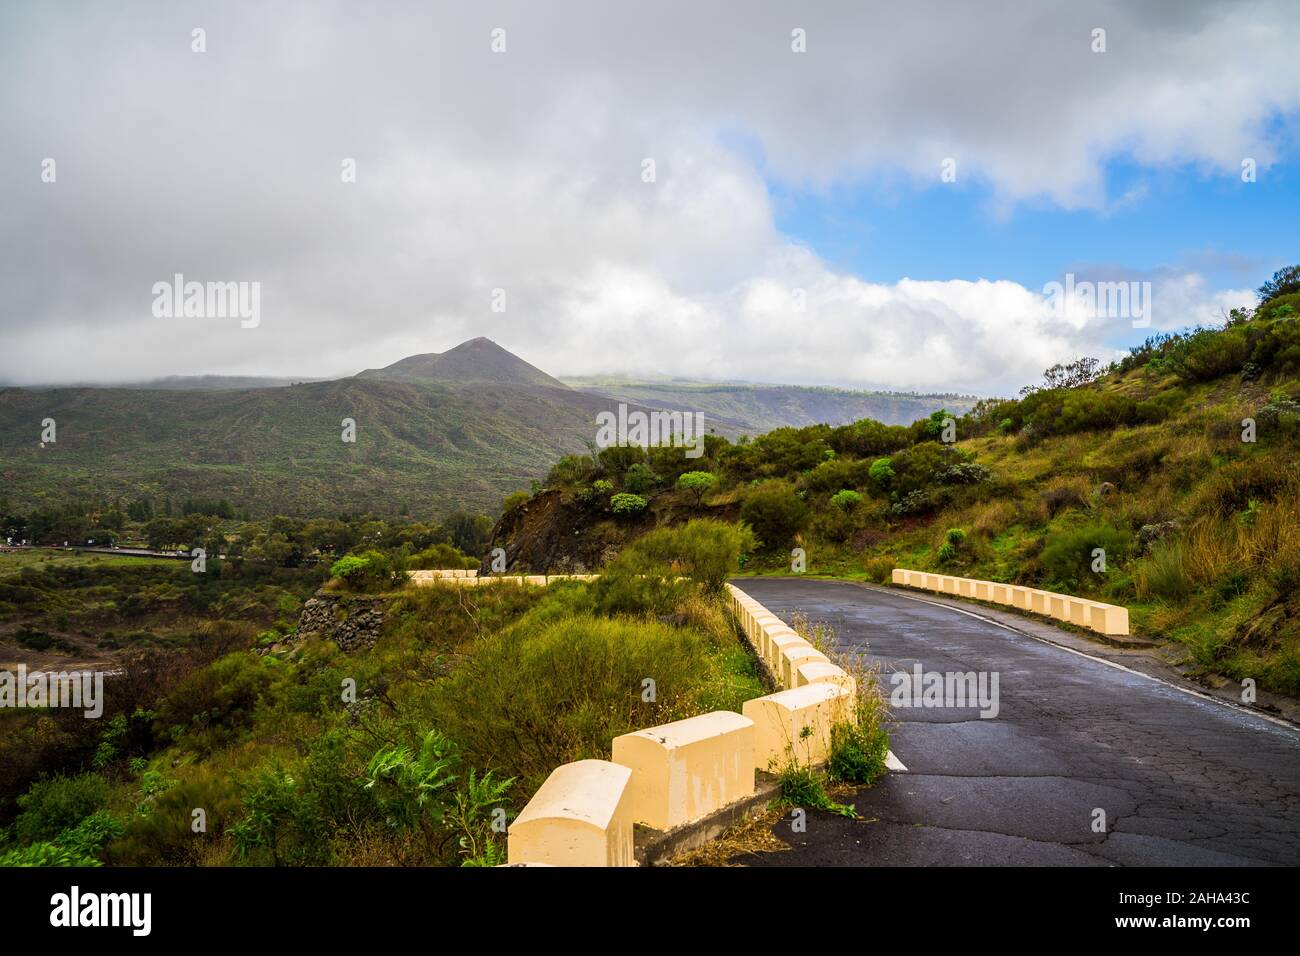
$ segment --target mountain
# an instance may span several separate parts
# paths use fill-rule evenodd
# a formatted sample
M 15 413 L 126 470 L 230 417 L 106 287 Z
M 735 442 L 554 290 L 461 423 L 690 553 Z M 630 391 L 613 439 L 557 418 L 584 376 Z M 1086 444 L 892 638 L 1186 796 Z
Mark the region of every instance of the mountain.
M 445 352 L 413 356 L 339 380 L 297 382 L 210 376 L 159 379 L 138 386 L 0 388 L 0 509 L 26 510 L 76 501 L 226 499 L 249 514 L 326 515 L 344 512 L 443 514 L 462 508 L 495 513 L 504 495 L 545 476 L 557 457 L 586 451 L 596 436 L 596 414 L 626 402 L 630 410 L 675 409 L 704 412 L 705 428 L 730 438 L 809 421 L 840 422 L 873 414 L 892 420 L 919 417 L 944 404 L 956 411 L 968 406 L 942 397 L 843 392 L 837 390 L 695 384 L 627 385 L 601 389 L 573 389 L 485 338 L 475 338 Z M 54 419 L 57 440 L 41 444 L 42 421 Z M 341 441 L 345 417 L 356 420 L 356 443 Z
M 0 507 L 23 510 L 75 500 L 130 500 L 136 496 L 225 499 L 255 515 L 277 513 L 304 516 L 353 512 L 443 514 L 461 508 L 496 512 L 503 495 L 544 476 L 557 456 L 583 451 L 595 435 L 595 417 L 611 401 L 565 388 L 496 384 L 491 388 L 354 379 L 239 391 L 166 391 L 114 388 L 0 389 Z M 41 421 L 55 419 L 57 441 L 40 446 Z M 342 419 L 356 420 L 356 443 L 342 442 Z
M 567 390 L 566 385 L 483 336 L 463 343 L 444 353 L 430 353 L 411 356 L 380 369 L 367 369 L 355 376 L 361 379 L 452 384 L 482 384 L 547 387 Z
M 923 394 L 801 386 L 671 381 L 641 381 L 604 378 L 566 378 L 566 383 L 581 391 L 651 406 L 703 412 L 707 420 L 725 423 L 718 432 L 756 434 L 787 426 L 798 427 L 820 423 L 839 425 L 869 418 L 888 424 L 908 424 L 942 408 L 958 413 L 969 411 L 978 401 L 977 397 L 954 394 Z

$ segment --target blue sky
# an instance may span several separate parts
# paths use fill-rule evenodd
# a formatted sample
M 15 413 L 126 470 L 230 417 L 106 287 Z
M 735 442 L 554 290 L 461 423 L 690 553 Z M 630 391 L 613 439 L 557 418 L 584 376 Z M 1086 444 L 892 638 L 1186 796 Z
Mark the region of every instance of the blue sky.
M 1300 261 L 1300 176 L 1290 161 L 1275 163 L 1252 183 L 1187 167 L 1155 170 L 1116 160 L 1104 166 L 1108 196 L 1124 196 L 1136 187 L 1141 192 L 1111 211 L 1067 210 L 1048 200 L 1026 202 L 1004 211 L 986 183 L 940 184 L 919 188 L 911 183 L 849 185 L 827 190 L 797 189 L 769 182 L 778 228 L 790 238 L 816 251 L 828 264 L 872 282 L 893 283 L 901 279 L 1009 279 L 1034 290 L 1070 271 L 1078 273 L 1100 266 L 1143 272 L 1174 266 L 1200 272 L 1214 288 L 1255 288 L 1277 268 Z M 1148 333 L 1132 331 L 1114 336 L 1109 343 L 1125 348 Z

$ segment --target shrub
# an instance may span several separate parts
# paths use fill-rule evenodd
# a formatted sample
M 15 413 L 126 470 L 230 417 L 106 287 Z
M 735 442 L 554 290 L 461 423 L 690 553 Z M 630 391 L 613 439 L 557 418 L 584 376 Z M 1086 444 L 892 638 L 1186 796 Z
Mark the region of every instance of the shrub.
M 888 736 L 877 722 L 864 722 L 855 720 L 838 722 L 831 727 L 831 750 L 827 768 L 832 780 L 862 784 L 870 784 L 884 772 L 889 744 Z
M 1107 571 L 1126 556 L 1130 541 L 1129 534 L 1104 524 L 1095 524 L 1051 536 L 1038 559 L 1052 580 L 1072 588 L 1087 580 L 1097 580 L 1097 573 L 1092 570 L 1095 549 L 1103 549 Z
M 1271 280 L 1265 282 L 1256 292 L 1262 304 L 1280 296 L 1300 292 L 1300 265 L 1292 265 L 1276 271 Z
M 838 492 L 830 498 L 832 504 L 843 512 L 848 513 L 853 511 L 862 501 L 862 495 L 856 491 L 849 489 L 845 489 Z
M 746 497 L 741 510 L 741 520 L 752 529 L 764 547 L 771 549 L 779 548 L 788 543 L 793 536 L 805 526 L 808 518 L 808 508 L 789 484 L 773 481 L 759 486 Z
M 252 862 L 268 862 L 273 865 L 318 865 L 327 861 L 326 833 L 318 802 L 292 775 L 281 769 L 265 770 L 247 786 L 243 801 L 245 816 L 229 830 L 240 858 Z
M 263 695 L 272 684 L 277 663 L 273 657 L 261 657 L 250 652 L 239 652 L 227 656 L 186 676 L 159 705 L 155 719 L 155 732 L 164 739 L 180 740 L 189 736 L 189 743 L 201 751 L 223 745 L 234 740 L 242 730 L 251 725 L 254 712 Z
M 711 692 L 716 666 L 710 663 L 710 639 L 694 629 L 675 627 L 655 621 L 614 619 L 579 613 L 538 625 L 526 619 L 503 631 L 485 635 L 476 642 L 473 656 L 431 688 L 429 706 L 430 721 L 456 742 L 465 761 L 521 780 L 529 794 L 558 765 L 582 758 L 608 758 L 612 736 L 698 714 L 705 695 Z M 643 699 L 645 678 L 655 680 L 654 700 Z M 744 698 L 739 693 L 731 704 L 713 703 L 738 709 Z
M 656 474 L 644 463 L 635 463 L 629 467 L 624 475 L 623 482 L 624 490 L 630 493 L 642 495 L 651 490 L 658 480 Z
M 895 475 L 892 460 L 888 458 L 881 458 L 874 461 L 871 465 L 868 472 L 869 478 L 883 488 L 888 488 Z
M 713 488 L 717 481 L 716 476 L 710 472 L 704 471 L 692 471 L 682 474 L 677 481 L 677 489 L 693 494 L 697 505 L 701 503 L 704 495 Z
M 747 529 L 712 519 L 694 519 L 682 527 L 657 529 L 638 539 L 620 554 L 619 559 L 605 574 L 630 573 L 642 577 L 655 573 L 666 576 L 683 573 L 702 586 L 706 593 L 720 593 L 727 577 L 737 570 L 740 555 L 754 546 L 753 534 Z
M 228 832 L 245 814 L 239 783 L 228 773 L 197 765 L 190 769 L 189 776 L 180 781 L 155 781 L 148 772 L 142 782 L 144 800 L 118 839 L 108 845 L 104 853 L 105 861 L 113 865 L 136 866 L 192 866 L 209 860 L 215 848 L 224 852 Z M 205 830 L 194 832 L 195 809 L 203 809 Z
M 15 833 L 22 842 L 52 841 L 65 831 L 75 827 L 107 803 L 109 789 L 106 780 L 97 774 L 88 773 L 76 776 L 56 776 L 42 779 L 33 784 L 25 795 L 18 798 L 19 814 L 15 822 Z
M 1135 589 L 1140 598 L 1158 597 L 1168 601 L 1181 602 L 1192 594 L 1194 587 L 1185 563 L 1185 550 L 1181 540 L 1160 541 L 1153 547 L 1150 555 L 1138 564 L 1134 574 Z
M 0 855 L 0 867 L 95 867 L 100 865 L 98 860 L 69 848 L 46 842 L 39 842 L 20 847 L 14 848 Z
M 346 555 L 331 566 L 331 575 L 340 581 L 348 590 L 357 591 L 385 590 L 400 586 L 406 582 L 405 570 L 387 554 L 373 550 L 369 550 L 360 555 Z
M 529 493 L 521 490 L 506 495 L 502 504 L 502 514 L 505 515 L 510 513 L 523 506 L 531 497 Z
M 612 496 L 610 502 L 613 513 L 617 515 L 631 515 L 639 513 L 648 506 L 648 501 L 644 496 L 628 493 L 620 493 Z

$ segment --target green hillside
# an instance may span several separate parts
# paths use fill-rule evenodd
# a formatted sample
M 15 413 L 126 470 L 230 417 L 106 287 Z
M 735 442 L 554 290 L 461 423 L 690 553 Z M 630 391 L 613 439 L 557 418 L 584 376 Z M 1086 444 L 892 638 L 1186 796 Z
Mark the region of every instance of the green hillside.
M 1016 400 L 985 400 L 960 417 L 940 412 L 905 427 L 865 420 L 839 427 L 782 428 L 741 444 L 711 437 L 704 459 L 689 462 L 669 449 L 610 448 L 596 458 L 569 457 L 556 464 L 544 491 L 504 514 L 492 544 L 505 547 L 513 567 L 593 566 L 647 529 L 704 514 L 748 523 L 763 545 L 747 558 L 747 570 L 791 573 L 791 548 L 803 548 L 808 572 L 886 581 L 895 566 L 1015 583 L 1089 596 L 1129 606 L 1136 632 L 1162 644 L 1207 680 L 1254 678 L 1261 687 L 1300 696 L 1300 332 L 1300 291 L 1269 297 L 1257 310 L 1235 310 L 1225 327 L 1154 337 L 1107 369 L 1088 359 L 1053 368 Z
M 581 449 L 593 435 L 595 414 L 609 401 L 560 388 L 501 386 L 479 388 L 347 379 L 277 388 L 236 391 L 182 391 L 119 389 L 0 389 L 0 498 L 19 511 L 74 500 L 110 501 L 137 497 L 226 499 L 254 515 L 277 514 L 316 516 L 348 511 L 444 513 L 459 509 L 495 511 L 504 493 L 530 484 L 557 456 Z M 57 442 L 40 447 L 41 422 L 50 417 L 57 423 Z M 342 419 L 356 420 L 356 443 L 342 442 Z

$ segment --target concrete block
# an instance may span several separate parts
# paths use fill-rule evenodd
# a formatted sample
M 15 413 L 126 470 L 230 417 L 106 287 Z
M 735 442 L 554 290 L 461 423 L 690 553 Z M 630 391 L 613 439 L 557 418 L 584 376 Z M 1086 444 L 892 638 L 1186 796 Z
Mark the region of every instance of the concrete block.
M 753 719 L 730 712 L 720 711 L 616 737 L 613 742 L 612 760 L 631 769 L 631 814 L 634 821 L 663 831 L 700 819 L 754 792 L 755 758 L 755 729 Z
M 824 653 L 809 645 L 792 645 L 784 649 L 781 656 L 781 672 L 782 686 L 788 690 L 798 686 L 795 680 L 795 669 L 803 663 L 818 660 L 830 662 Z
M 792 631 L 786 633 L 776 633 L 769 635 L 767 643 L 767 652 L 764 659 L 773 674 L 779 681 L 783 676 L 781 664 L 782 656 L 786 648 L 797 646 L 812 646 L 809 642 Z
M 837 684 L 847 689 L 850 694 L 856 694 L 856 681 L 850 674 L 838 666 L 828 661 L 814 659 L 799 664 L 795 670 L 794 687 L 801 687 L 811 684 L 828 683 Z
M 628 767 L 604 760 L 583 760 L 557 767 L 508 828 L 508 858 L 510 863 L 528 862 L 561 866 L 633 866 L 633 823 L 630 785 L 633 773 Z
M 1066 611 L 1069 622 L 1077 626 L 1090 627 L 1091 611 L 1094 602 L 1082 598 L 1069 597 L 1066 601 Z
M 831 727 L 836 721 L 849 718 L 852 699 L 843 686 L 835 683 L 817 683 L 783 691 L 745 702 L 742 707 L 744 715 L 754 722 L 756 763 L 759 769 L 779 768 L 793 755 L 801 764 L 824 762 L 829 753 Z
M 1100 633 L 1110 635 L 1126 635 L 1130 634 L 1128 609 L 1124 607 L 1094 602 L 1090 610 L 1089 627 Z

